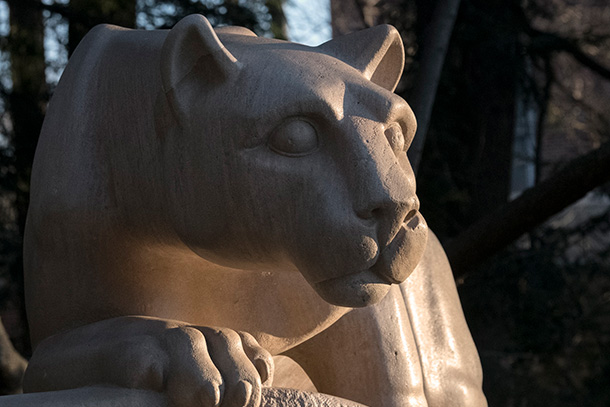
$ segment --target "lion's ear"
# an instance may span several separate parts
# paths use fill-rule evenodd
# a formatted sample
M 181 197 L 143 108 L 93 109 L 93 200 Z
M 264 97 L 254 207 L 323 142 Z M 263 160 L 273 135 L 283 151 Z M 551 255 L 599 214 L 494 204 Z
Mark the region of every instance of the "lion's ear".
M 207 19 L 201 15 L 196 14 L 185 17 L 181 20 L 170 30 L 161 50 L 161 75 L 163 91 L 168 94 L 177 87 L 182 80 L 193 71 L 197 74 L 198 82 L 203 82 L 211 86 L 223 83 L 231 76 L 240 70 L 241 65 L 231 53 L 226 49 L 217 36 Z M 177 97 L 173 94 L 172 99 Z M 178 100 L 173 101 L 179 104 Z
M 338 37 L 319 46 L 320 51 L 339 59 L 362 72 L 365 77 L 374 83 L 391 91 L 395 89 L 401 76 L 404 65 L 404 49 L 400 35 L 396 29 L 389 25 L 382 25 Z

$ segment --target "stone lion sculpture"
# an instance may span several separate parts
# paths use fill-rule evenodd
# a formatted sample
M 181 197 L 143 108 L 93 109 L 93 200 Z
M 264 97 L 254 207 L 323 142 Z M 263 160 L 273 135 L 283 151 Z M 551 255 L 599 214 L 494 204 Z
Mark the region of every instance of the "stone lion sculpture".
M 274 372 L 274 357 L 283 354 L 299 365 L 317 391 L 372 406 L 484 406 L 479 359 L 463 317 L 449 265 L 437 239 L 429 231 L 419 211 L 414 176 L 405 153 L 417 126 L 409 104 L 393 93 L 402 71 L 404 56 L 400 35 L 391 26 L 380 26 L 329 41 L 316 48 L 257 36 L 243 27 L 225 27 L 213 30 L 204 17 L 196 15 L 183 19 L 171 31 L 141 31 L 101 25 L 89 33 L 72 56 L 49 107 L 35 158 L 25 244 L 27 308 L 35 351 L 25 378 L 24 391 L 70 394 L 69 401 L 86 399 L 100 385 L 164 395 L 170 406 L 244 406 L 275 405 L 264 395 L 277 382 L 290 383 L 291 370 Z M 10 399 L 16 403 L 32 400 L 26 395 Z M 144 398 L 123 405 L 148 405 Z

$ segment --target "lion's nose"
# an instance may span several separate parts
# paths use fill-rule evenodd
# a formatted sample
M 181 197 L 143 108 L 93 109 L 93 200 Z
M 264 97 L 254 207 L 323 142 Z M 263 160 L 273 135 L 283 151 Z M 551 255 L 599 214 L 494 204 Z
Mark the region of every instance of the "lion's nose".
M 356 210 L 357 216 L 365 220 L 372 220 L 370 219 L 378 220 L 385 217 L 390 216 L 398 218 L 404 213 L 406 218 L 410 210 L 408 202 L 403 200 L 397 201 L 388 197 L 387 199 L 375 201 L 371 201 L 367 207 Z
M 415 194 L 415 178 L 413 172 L 407 162 L 402 161 L 389 146 L 386 139 L 381 137 L 371 137 L 370 142 L 361 142 L 361 156 L 351 163 L 353 170 L 349 175 L 351 183 L 354 210 L 356 215 L 370 226 L 373 220 L 377 230 L 378 244 L 384 248 L 394 237 L 408 216 L 413 217 L 419 207 L 419 202 Z
M 402 193 L 397 196 L 393 196 L 390 192 L 386 190 L 368 201 L 368 205 L 360 207 L 356 211 L 357 216 L 364 220 L 374 222 L 377 228 L 378 242 L 382 248 L 391 242 L 398 232 L 403 224 L 408 222 L 418 213 L 419 205 L 419 201 L 415 195 L 407 195 Z

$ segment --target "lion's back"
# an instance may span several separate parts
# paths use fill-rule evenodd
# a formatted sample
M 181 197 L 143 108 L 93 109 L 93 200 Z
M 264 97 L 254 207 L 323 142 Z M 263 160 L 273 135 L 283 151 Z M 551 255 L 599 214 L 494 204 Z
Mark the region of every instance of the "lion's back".
M 39 320 L 49 320 L 49 305 L 56 301 L 52 296 L 63 291 L 62 284 L 68 286 L 72 276 L 63 271 L 62 262 L 68 262 L 75 256 L 88 256 L 68 246 L 91 238 L 95 249 L 95 236 L 100 234 L 101 217 L 118 206 L 113 188 L 119 171 L 127 177 L 135 171 L 127 171 L 125 166 L 137 166 L 134 149 L 144 144 L 153 148 L 155 99 L 161 88 L 159 75 L 159 54 L 166 32 L 129 30 L 113 26 L 102 25 L 95 28 L 85 37 L 72 56 L 50 102 L 38 144 L 32 171 L 30 204 L 24 239 L 24 266 L 28 311 Z M 53 315 L 58 321 L 63 315 Z

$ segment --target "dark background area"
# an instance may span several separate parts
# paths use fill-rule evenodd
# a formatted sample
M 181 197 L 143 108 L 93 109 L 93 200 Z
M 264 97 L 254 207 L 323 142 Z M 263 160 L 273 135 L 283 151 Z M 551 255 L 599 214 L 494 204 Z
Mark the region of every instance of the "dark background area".
M 421 154 L 409 152 L 414 162 L 421 160 L 417 174 L 422 212 L 447 249 L 455 273 L 464 311 L 480 353 L 485 375 L 484 387 L 490 406 L 610 406 L 610 270 L 610 116 L 610 6 L 606 0 L 408 0 L 331 0 L 333 33 L 340 34 L 385 22 L 395 25 L 402 34 L 407 57 L 405 72 L 397 91 L 414 107 L 421 125 L 417 137 L 424 141 Z M 292 0 L 248 1 L 143 0 L 0 0 L 0 316 L 16 349 L 27 358 L 31 353 L 24 307 L 21 247 L 27 209 L 31 163 L 47 104 L 69 55 L 89 29 L 100 22 L 147 29 L 169 28 L 185 15 L 201 12 L 214 24 L 246 25 L 258 34 L 286 38 L 287 28 L 281 5 Z M 11 392 L 9 380 L 0 374 L 0 391 Z M 435 35 L 445 31 L 450 34 L 445 48 Z M 428 57 L 438 48 L 445 53 L 440 60 Z M 436 96 L 428 109 L 421 95 Z M 438 67 L 439 76 L 426 74 Z M 421 122 L 429 110 L 430 120 Z

